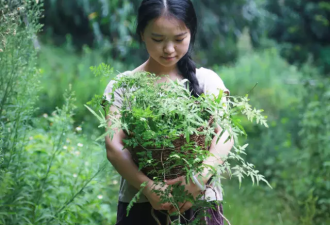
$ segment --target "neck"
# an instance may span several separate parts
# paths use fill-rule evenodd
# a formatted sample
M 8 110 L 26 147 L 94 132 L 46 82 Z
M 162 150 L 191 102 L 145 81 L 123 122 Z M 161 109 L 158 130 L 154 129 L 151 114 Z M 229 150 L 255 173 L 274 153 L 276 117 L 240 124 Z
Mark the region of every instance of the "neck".
M 149 58 L 145 63 L 144 65 L 145 71 L 156 74 L 158 76 L 164 75 L 168 75 L 179 74 L 179 71 L 176 64 L 172 66 L 166 67 L 160 64 L 156 61 L 149 57 Z

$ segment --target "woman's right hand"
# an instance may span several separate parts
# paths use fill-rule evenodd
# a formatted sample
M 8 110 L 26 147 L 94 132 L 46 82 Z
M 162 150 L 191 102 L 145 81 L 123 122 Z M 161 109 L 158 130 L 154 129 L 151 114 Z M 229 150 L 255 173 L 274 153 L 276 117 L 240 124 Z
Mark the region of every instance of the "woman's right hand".
M 173 207 L 171 203 L 160 203 L 161 199 L 160 198 L 153 190 L 165 190 L 169 187 L 166 184 L 163 186 L 159 184 L 157 186 L 151 179 L 146 186 L 143 192 L 144 195 L 146 196 L 150 203 L 152 207 L 156 210 L 164 210 L 168 211 L 172 209 Z

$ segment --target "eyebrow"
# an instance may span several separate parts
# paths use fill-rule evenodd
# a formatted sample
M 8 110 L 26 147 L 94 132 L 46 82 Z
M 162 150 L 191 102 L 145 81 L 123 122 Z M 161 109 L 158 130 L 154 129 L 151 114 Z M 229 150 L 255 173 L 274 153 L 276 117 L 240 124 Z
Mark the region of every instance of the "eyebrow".
M 189 32 L 185 32 L 177 35 L 174 35 L 177 37 L 182 36 L 188 33 Z M 165 35 L 155 34 L 157 33 L 152 33 L 153 36 L 162 37 Z

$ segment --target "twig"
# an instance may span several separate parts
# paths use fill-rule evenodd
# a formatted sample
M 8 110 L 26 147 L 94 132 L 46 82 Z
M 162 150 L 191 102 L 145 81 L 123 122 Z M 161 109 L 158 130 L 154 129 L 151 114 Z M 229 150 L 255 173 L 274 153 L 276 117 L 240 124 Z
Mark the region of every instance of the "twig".
M 75 195 L 71 197 L 71 199 L 64 204 L 55 214 L 52 219 L 48 220 L 47 223 L 48 224 L 55 219 L 58 214 L 74 201 L 74 200 L 85 188 L 100 172 L 104 169 L 107 164 L 103 164 L 103 166 L 87 181 Z
M 221 212 L 219 208 L 219 205 L 218 207 L 218 211 L 220 215 L 224 218 L 229 225 L 231 225 L 229 221 Z M 214 191 L 216 198 L 217 203 L 218 201 L 218 199 L 217 194 L 213 187 L 209 185 L 206 186 L 206 187 L 211 189 Z M 217 222 L 220 224 L 220 223 L 218 220 Z
M 163 152 L 162 150 L 161 155 L 161 161 L 163 168 L 163 172 L 164 170 L 163 174 L 164 180 L 166 179 L 165 176 L 165 171 L 166 173 L 165 169 L 162 158 Z
M 154 218 L 158 225 L 162 225 L 161 224 L 159 220 L 155 214 L 154 215 L 154 210 L 151 206 L 151 214 L 153 218 Z
M 258 84 L 258 81 L 253 88 L 249 91 L 248 95 L 250 95 L 254 89 Z

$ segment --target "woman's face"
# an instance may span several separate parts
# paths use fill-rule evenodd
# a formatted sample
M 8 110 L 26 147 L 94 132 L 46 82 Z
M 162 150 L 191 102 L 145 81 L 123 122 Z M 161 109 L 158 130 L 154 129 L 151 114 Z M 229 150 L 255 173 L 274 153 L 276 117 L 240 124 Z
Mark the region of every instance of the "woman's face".
M 169 17 L 163 16 L 149 22 L 143 33 L 141 35 L 142 39 L 145 43 L 148 52 L 151 58 L 157 62 L 165 67 L 173 66 L 188 52 L 191 36 L 190 31 L 182 21 Z

